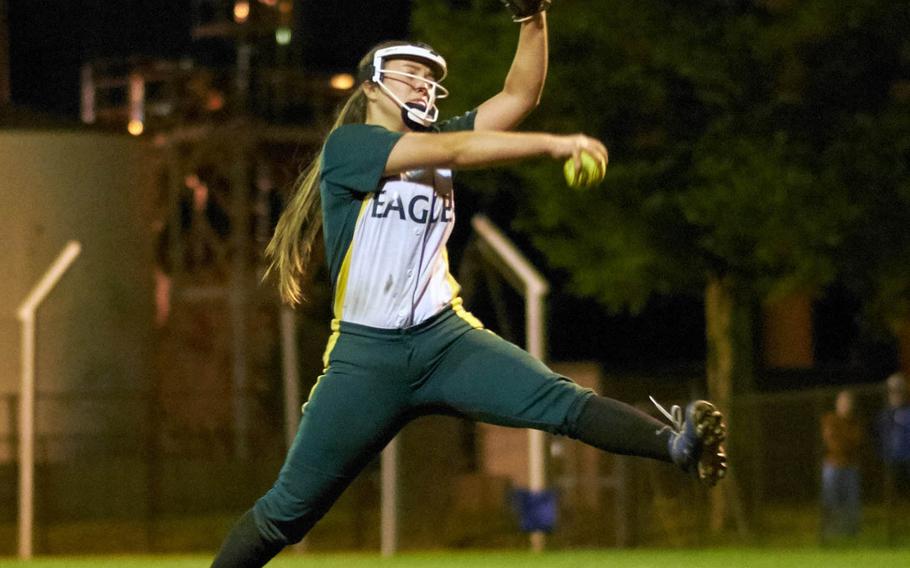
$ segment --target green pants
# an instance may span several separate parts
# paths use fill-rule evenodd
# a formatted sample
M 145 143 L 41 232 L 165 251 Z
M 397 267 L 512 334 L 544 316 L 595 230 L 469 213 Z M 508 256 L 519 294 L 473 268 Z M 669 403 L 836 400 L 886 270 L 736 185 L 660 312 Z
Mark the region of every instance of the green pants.
M 288 544 L 298 542 L 332 505 L 341 493 L 407 422 L 419 416 L 432 413 L 453 414 L 501 426 L 533 428 L 559 434 L 569 433 L 591 392 L 558 375 L 524 351 L 481 327 L 475 318 L 460 308 L 449 309 L 414 327 L 401 330 L 388 330 L 341 322 L 329 343 L 326 369 L 305 403 L 298 432 L 274 486 L 255 504 L 254 513 L 259 531 L 270 541 Z

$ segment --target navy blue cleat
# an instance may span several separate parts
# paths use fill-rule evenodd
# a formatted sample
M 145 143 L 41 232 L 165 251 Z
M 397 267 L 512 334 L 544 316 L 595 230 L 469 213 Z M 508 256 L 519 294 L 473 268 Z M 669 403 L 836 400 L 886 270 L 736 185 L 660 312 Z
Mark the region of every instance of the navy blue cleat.
M 684 416 L 679 406 L 673 406 L 669 413 L 652 398 L 654 403 L 673 424 L 673 430 L 668 445 L 672 461 L 686 472 L 694 476 L 702 483 L 709 486 L 714 486 L 725 476 L 727 468 L 727 459 L 722 445 L 726 438 L 726 425 L 721 414 L 714 405 L 707 401 L 697 400 L 687 404 Z

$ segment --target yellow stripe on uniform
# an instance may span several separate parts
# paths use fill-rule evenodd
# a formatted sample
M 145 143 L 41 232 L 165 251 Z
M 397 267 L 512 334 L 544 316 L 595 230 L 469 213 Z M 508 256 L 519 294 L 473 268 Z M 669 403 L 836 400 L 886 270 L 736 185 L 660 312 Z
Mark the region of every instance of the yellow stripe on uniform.
M 340 335 L 340 320 L 334 318 L 331 323 L 331 328 L 332 332 L 328 340 L 326 348 L 323 355 L 323 361 L 324 367 L 323 374 L 328 371 L 330 356 L 337 342 Z
M 341 265 L 335 289 L 335 297 L 333 305 L 333 312 L 335 316 L 331 323 L 332 332 L 328 340 L 323 356 L 323 363 L 324 367 L 323 374 L 318 377 L 307 398 L 311 399 L 316 389 L 329 370 L 329 362 L 331 354 L 340 336 L 340 324 L 351 260 L 353 255 L 354 241 L 353 236 Z M 370 194 L 362 203 L 355 225 L 355 233 L 362 217 L 374 195 Z
M 445 246 L 442 251 L 443 260 L 446 266 L 447 273 L 446 274 L 446 280 L 450 286 L 453 298 L 457 298 L 460 293 L 461 287 L 460 285 L 451 273 L 449 269 L 450 268 L 448 254 L 447 249 Z
M 333 308 L 333 312 L 335 320 L 341 321 L 347 283 L 355 240 L 353 236 L 344 257 L 339 273 L 338 279 L 335 288 L 335 296 Z M 356 236 L 356 231 L 360 224 L 361 219 L 367 209 L 369 204 L 373 198 L 374 194 L 370 194 L 362 203 L 355 225 L 354 233 Z
M 475 329 L 484 329 L 484 326 L 481 321 L 463 307 L 463 300 L 460 296 L 452 300 L 451 307 L 456 313 L 457 316 L 464 320 Z
M 484 327 L 481 321 L 463 307 L 463 299 L 459 296 L 461 287 L 449 270 L 449 261 L 447 248 L 443 248 L 442 252 L 444 261 L 447 268 L 446 279 L 451 288 L 453 300 L 451 306 L 458 316 L 467 322 L 468 324 L 477 329 L 483 329 Z
M 323 355 L 323 360 L 324 368 L 322 374 L 317 379 L 310 391 L 307 398 L 307 402 L 312 398 L 321 381 L 326 375 L 329 369 L 329 361 L 331 353 L 336 345 L 340 335 L 340 321 L 334 318 L 331 323 L 331 328 L 332 332 L 328 340 L 326 348 Z M 301 406 L 301 411 L 305 410 L 306 402 Z

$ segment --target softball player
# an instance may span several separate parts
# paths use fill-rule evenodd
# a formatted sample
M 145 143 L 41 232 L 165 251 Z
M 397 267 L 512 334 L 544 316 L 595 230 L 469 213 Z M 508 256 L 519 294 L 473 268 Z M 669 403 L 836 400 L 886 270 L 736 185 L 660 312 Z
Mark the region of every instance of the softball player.
M 305 403 L 298 433 L 275 484 L 233 527 L 212 566 L 262 566 L 286 545 L 299 541 L 330 507 L 345 488 L 407 422 L 424 413 L 448 413 L 505 426 L 531 428 L 566 435 L 611 452 L 671 461 L 711 486 L 723 476 L 726 465 L 721 443 L 726 431 L 720 415 L 709 402 L 695 401 L 683 412 L 674 406 L 672 428 L 621 402 L 599 396 L 558 375 L 530 355 L 487 330 L 462 306 L 458 284 L 450 272 L 445 245 L 455 223 L 455 197 L 452 187 L 452 169 L 487 166 L 532 157 L 577 158 L 583 150 L 606 163 L 607 151 L 600 142 L 585 136 L 509 132 L 538 104 L 547 65 L 546 0 L 506 1 L 521 26 L 517 52 L 501 92 L 466 114 L 438 123 L 436 101 L 445 97 L 446 60 L 424 43 L 388 42 L 375 47 L 359 64 L 359 86 L 342 110 L 317 159 L 302 175 L 295 196 L 282 216 L 268 250 L 283 299 L 295 304 L 301 297 L 300 283 L 316 231 L 322 228 L 334 295 L 334 317 L 324 358 L 325 370 Z

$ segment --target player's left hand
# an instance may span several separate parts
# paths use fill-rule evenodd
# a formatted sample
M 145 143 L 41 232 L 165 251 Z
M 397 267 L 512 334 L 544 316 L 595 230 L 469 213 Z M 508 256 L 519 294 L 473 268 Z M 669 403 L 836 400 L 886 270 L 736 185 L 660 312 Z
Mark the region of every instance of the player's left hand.
M 551 0 L 501 0 L 502 3 L 511 11 L 515 22 L 521 22 L 529 19 L 539 13 L 547 10 L 551 4 Z

